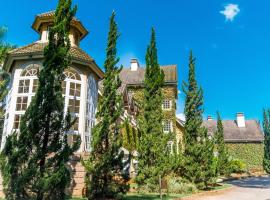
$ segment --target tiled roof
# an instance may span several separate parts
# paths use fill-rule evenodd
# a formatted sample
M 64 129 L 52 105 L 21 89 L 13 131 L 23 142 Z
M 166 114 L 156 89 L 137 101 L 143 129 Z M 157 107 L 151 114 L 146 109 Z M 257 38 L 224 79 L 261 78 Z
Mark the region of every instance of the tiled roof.
M 239 128 L 235 120 L 223 120 L 222 122 L 224 130 L 224 138 L 226 142 L 261 142 L 265 139 L 264 138 L 260 125 L 256 120 L 247 120 L 245 121 L 246 127 L 244 128 Z M 208 130 L 211 135 L 213 135 L 217 129 L 217 121 L 215 120 L 208 120 L 203 122 L 204 125 Z
M 142 84 L 144 80 L 145 68 L 141 67 L 140 67 L 135 71 L 131 71 L 130 68 L 123 68 L 120 74 L 120 79 L 121 79 L 123 84 L 130 85 L 138 85 Z M 164 71 L 165 77 L 165 83 L 173 83 L 177 82 L 177 76 L 176 65 L 168 65 L 164 66 L 160 66 L 163 71 Z
M 44 48 L 45 48 L 48 43 L 35 42 L 26 46 L 14 49 L 15 50 L 10 51 L 8 55 L 16 56 L 20 56 L 32 54 L 39 54 L 43 55 Z M 88 54 L 78 47 L 73 46 L 70 48 L 70 52 L 73 59 L 77 59 L 81 61 L 89 63 L 93 61 L 93 60 Z
M 33 24 L 32 23 L 32 28 L 39 33 L 40 33 L 40 27 L 42 23 L 46 22 L 53 22 L 54 17 L 55 13 L 55 11 L 50 11 L 48 12 L 42 13 L 37 15 Z M 80 20 L 79 21 L 76 17 L 73 17 L 72 21 L 71 19 L 71 25 L 77 28 L 77 29 L 80 33 L 80 38 L 83 39 L 88 33 L 87 29 L 84 27 Z
M 37 17 L 53 17 L 55 14 L 55 10 L 53 10 L 51 11 L 45 12 L 37 15 Z M 80 21 L 75 17 L 73 17 L 73 20 L 78 21 Z

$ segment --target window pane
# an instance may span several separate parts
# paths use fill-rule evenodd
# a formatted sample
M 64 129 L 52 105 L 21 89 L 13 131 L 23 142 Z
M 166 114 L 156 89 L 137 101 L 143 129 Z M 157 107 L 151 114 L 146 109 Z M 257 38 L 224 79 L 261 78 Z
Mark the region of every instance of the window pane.
M 69 107 L 68 105 L 69 112 L 74 113 L 74 112 L 75 108 L 74 110 L 75 106 L 75 100 L 71 99 L 69 99 Z
M 19 83 L 18 93 L 28 93 L 29 91 L 30 80 L 20 80 Z
M 163 103 L 163 109 L 171 109 L 171 101 L 169 100 L 164 100 Z
M 27 107 L 28 97 L 19 97 L 17 98 L 16 107 L 16 111 L 23 111 L 27 109 Z
M 171 132 L 171 122 L 169 121 L 164 121 L 163 127 L 163 131 L 166 132 Z
M 76 92 L 75 96 L 80 97 L 81 88 L 81 84 L 76 84 Z
M 66 90 L 66 81 L 62 81 L 62 94 L 64 94 L 65 96 Z
M 15 129 L 19 129 L 21 119 L 21 115 L 15 115 L 14 122 L 14 124 L 13 128 Z
M 38 86 L 38 79 L 34 79 L 33 83 L 33 87 L 32 92 L 35 93 L 36 93 Z

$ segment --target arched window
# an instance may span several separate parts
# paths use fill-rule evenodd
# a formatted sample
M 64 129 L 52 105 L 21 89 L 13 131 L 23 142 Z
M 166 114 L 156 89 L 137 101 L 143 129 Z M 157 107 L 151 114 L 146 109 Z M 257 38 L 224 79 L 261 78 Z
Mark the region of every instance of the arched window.
M 62 84 L 63 95 L 65 99 L 65 112 L 69 111 L 73 119 L 77 118 L 76 119 L 76 121 L 70 131 L 73 132 L 78 133 L 79 129 L 79 115 L 80 111 L 81 95 L 81 77 L 79 73 L 72 68 L 70 68 L 64 72 L 65 79 Z
M 16 103 L 13 129 L 19 129 L 20 124 L 21 120 L 21 117 L 25 112 L 37 90 L 38 86 L 38 80 L 39 66 L 34 64 L 24 69 L 20 75 L 19 79 Z M 79 118 L 81 98 L 81 76 L 75 69 L 71 68 L 64 72 L 65 79 L 62 83 L 62 87 L 65 104 L 65 112 L 69 111 L 72 117 L 77 119 L 75 124 L 73 126 L 70 131 L 73 133 L 78 133 L 79 129 Z
M 16 100 L 15 114 L 14 119 L 14 123 L 13 128 L 15 129 L 19 129 L 21 118 L 21 117 L 25 112 L 31 101 L 31 100 L 35 94 L 36 91 L 38 86 L 38 81 L 39 65 L 35 64 L 33 64 L 28 67 L 21 72 L 19 79 L 18 88 Z

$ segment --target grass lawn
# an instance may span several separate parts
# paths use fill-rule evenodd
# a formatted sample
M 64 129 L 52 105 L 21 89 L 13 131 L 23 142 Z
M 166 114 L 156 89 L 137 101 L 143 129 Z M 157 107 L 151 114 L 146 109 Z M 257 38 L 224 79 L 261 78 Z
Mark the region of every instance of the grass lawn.
M 125 200 L 160 200 L 159 194 L 144 194 L 128 193 L 124 199 Z M 163 200 L 172 200 L 177 199 L 183 197 L 190 196 L 193 194 L 169 194 L 169 196 L 165 195 L 163 196 Z M 231 186 L 230 184 L 222 184 L 221 186 L 217 186 L 213 188 L 210 190 L 208 191 L 216 191 L 228 188 L 232 187 Z M 207 191 L 198 191 L 198 193 L 202 193 Z

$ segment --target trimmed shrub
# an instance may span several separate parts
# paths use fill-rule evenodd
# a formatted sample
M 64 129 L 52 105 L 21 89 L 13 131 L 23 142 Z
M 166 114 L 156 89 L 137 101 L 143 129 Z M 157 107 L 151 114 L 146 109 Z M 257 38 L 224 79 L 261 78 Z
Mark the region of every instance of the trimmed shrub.
M 247 166 L 245 162 L 241 160 L 237 159 L 232 159 L 234 160 L 229 161 L 229 172 L 232 173 L 242 173 L 247 171 Z
M 188 182 L 183 179 L 179 177 L 168 177 L 168 193 L 177 194 L 189 194 L 193 193 L 197 191 L 196 185 Z

